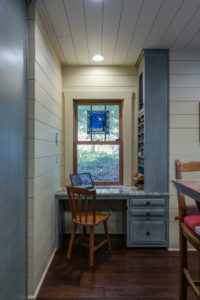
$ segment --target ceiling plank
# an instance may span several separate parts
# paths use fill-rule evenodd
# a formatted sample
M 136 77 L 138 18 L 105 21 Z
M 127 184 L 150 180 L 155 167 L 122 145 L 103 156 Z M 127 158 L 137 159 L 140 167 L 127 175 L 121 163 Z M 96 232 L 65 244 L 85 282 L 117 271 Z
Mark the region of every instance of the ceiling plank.
M 199 23 L 200 17 L 200 7 L 199 10 L 198 8 L 188 24 L 187 25 L 179 36 L 173 44 L 172 47 L 174 49 L 181 49 L 187 47 L 188 43 L 189 45 L 191 41 L 195 35 L 199 32 L 200 28 L 200 21 Z
M 64 55 L 63 53 L 60 45 L 56 35 L 55 29 L 49 15 L 44 2 L 43 0 L 40 0 L 39 10 L 42 15 L 47 26 L 47 29 L 51 40 L 54 46 L 58 56 L 62 63 L 65 60 Z
M 162 38 L 166 30 L 170 25 L 173 19 L 180 8 L 183 4 L 184 0 L 165 0 L 165 1 L 153 26 L 151 31 L 149 33 L 144 44 L 144 48 L 155 48 L 155 44 L 156 46 Z
M 84 7 L 86 20 L 86 29 L 88 42 L 90 59 L 90 63 L 94 63 L 94 61 L 92 61 L 92 57 L 96 54 L 101 54 L 102 44 L 102 31 L 103 3 L 102 1 L 98 1 L 84 0 L 83 3 L 84 3 Z
M 64 63 L 73 63 L 78 64 L 78 60 L 77 59 L 75 50 L 73 45 L 73 41 L 71 35 L 70 29 L 68 25 L 68 22 L 66 17 L 65 8 L 62 0 L 55 0 L 57 1 L 51 0 L 44 0 L 45 5 L 52 23 L 54 27 L 54 29 L 56 33 L 57 39 L 59 42 L 65 59 Z
M 131 41 L 129 49 L 128 49 L 125 61 L 125 64 L 131 64 L 131 63 L 136 61 L 139 56 L 140 52 L 144 45 L 145 41 L 152 26 L 158 16 L 164 2 L 161 0 L 155 0 L 147 1 L 149 0 L 144 0 L 143 8 L 142 9 L 138 22 L 137 26 Z
M 70 26 L 71 33 L 73 38 L 75 48 L 78 58 L 79 64 L 89 64 L 89 55 L 87 42 L 87 38 L 85 25 L 84 14 L 83 5 L 83 1 L 81 0 L 75 0 L 77 1 L 71 0 L 64 0 L 64 2 L 66 9 Z
M 123 0 L 111 0 L 107 1 L 104 1 L 104 5 L 103 24 L 103 34 L 102 49 L 102 53 L 105 59 L 104 60 L 104 64 L 110 64 L 113 60 L 113 56 L 114 56 L 117 39 L 118 31 L 120 25 L 122 9 L 123 7 Z
M 200 27 L 199 23 L 200 15 L 200 0 L 96 0 L 39 0 L 37 3 L 47 25 L 52 40 L 62 64 L 107 65 L 134 65 L 136 62 L 140 53 L 143 48 L 150 48 L 187 49 L 191 50 L 200 48 Z M 98 53 L 103 54 L 105 58 L 103 62 L 97 64 L 92 60 L 92 56 Z
M 63 63 L 66 64 L 74 64 L 78 65 L 79 64 L 77 60 L 77 58 L 74 51 L 73 45 L 68 42 L 69 38 L 69 35 L 67 38 L 62 36 L 60 37 L 58 37 L 59 42 L 61 47 L 64 54 L 65 60 Z
M 125 0 L 124 3 L 121 22 L 120 25 L 119 32 L 117 40 L 116 47 L 114 55 L 114 61 L 113 59 L 114 64 L 119 64 L 119 65 L 124 63 L 126 55 L 130 42 L 132 35 L 136 25 L 138 15 L 142 6 L 142 1 L 140 0 Z
M 64 8 L 62 0 L 44 0 L 45 5 L 47 10 L 55 29 L 56 35 L 60 37 L 61 36 L 65 36 L 66 26 L 66 17 Z
M 199 50 L 200 48 L 200 31 L 196 33 L 196 34 L 187 46 L 186 48 L 188 49 L 192 49 Z
M 200 1 L 198 0 L 194 0 L 190 1 L 184 1 L 184 2 L 181 8 L 176 15 L 164 36 L 162 38 L 158 45 L 158 47 L 165 48 L 171 48 L 171 47 L 183 30 L 184 28 L 190 20 L 191 18 L 196 12 L 200 6 Z

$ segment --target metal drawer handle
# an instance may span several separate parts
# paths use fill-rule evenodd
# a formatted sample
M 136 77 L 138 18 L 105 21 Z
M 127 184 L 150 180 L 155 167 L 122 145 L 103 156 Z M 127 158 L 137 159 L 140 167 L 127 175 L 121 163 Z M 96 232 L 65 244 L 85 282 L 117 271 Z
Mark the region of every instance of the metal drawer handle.
M 146 232 L 146 235 L 149 236 L 150 234 L 150 232 Z
M 148 213 L 147 211 L 146 216 L 149 217 L 150 215 L 149 211 Z
M 150 201 L 146 201 L 146 205 L 150 205 L 151 204 Z

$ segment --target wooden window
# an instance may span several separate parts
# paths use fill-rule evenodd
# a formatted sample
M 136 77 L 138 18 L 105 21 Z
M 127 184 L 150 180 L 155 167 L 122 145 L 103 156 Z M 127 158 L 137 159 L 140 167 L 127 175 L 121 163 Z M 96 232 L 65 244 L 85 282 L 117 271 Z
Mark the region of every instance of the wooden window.
M 105 101 L 97 100 L 74 100 L 74 134 L 73 157 L 73 161 L 74 173 L 81 173 L 90 172 L 94 182 L 97 185 L 107 185 L 111 184 L 116 185 L 123 184 L 123 149 L 122 126 L 122 110 L 123 100 L 109 100 Z M 105 111 L 109 112 L 109 132 L 97 133 L 92 133 L 88 131 L 88 116 L 91 111 L 101 112 Z

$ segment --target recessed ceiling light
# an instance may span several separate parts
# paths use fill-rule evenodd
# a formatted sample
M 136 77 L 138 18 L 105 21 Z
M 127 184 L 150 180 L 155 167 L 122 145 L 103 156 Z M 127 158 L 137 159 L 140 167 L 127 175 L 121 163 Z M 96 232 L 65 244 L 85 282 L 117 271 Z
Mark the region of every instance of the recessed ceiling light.
M 102 55 L 98 54 L 95 55 L 91 58 L 95 61 L 99 62 L 104 60 L 104 57 Z

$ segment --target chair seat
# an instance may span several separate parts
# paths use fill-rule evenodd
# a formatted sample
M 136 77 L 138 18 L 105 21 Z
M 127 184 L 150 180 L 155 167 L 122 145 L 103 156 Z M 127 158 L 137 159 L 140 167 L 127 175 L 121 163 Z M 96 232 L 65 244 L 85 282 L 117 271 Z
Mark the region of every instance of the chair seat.
M 195 228 L 196 226 L 200 226 L 200 215 L 189 215 L 184 217 L 184 222 L 187 226 L 191 228 L 193 232 L 195 232 Z
M 88 212 L 87 217 L 87 223 L 86 220 L 85 214 L 83 211 L 81 214 L 81 219 L 80 221 L 80 217 L 78 214 L 75 220 L 75 218 L 71 220 L 75 223 L 78 224 L 80 224 L 86 226 L 91 226 L 91 225 L 95 226 L 104 221 L 108 219 L 109 215 L 107 214 L 100 213 L 96 212 L 96 221 L 94 225 L 93 222 L 93 214 L 92 212 Z
M 186 215 L 200 215 L 200 212 L 196 205 L 189 205 L 191 206 L 186 206 Z

